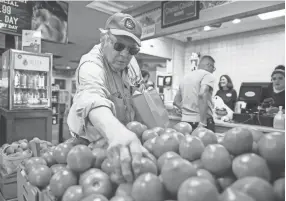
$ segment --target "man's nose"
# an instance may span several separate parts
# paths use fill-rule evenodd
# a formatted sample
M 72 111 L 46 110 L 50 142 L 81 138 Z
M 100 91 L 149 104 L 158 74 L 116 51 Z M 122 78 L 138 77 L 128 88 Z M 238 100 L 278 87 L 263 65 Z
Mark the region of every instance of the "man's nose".
M 124 48 L 120 53 L 121 56 L 125 56 L 125 57 L 129 56 L 129 50 L 126 48 Z

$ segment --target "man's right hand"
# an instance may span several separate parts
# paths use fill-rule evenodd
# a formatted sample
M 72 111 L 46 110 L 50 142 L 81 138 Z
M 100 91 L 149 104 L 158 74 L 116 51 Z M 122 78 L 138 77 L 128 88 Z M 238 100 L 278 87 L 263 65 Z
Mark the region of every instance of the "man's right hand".
M 141 158 L 146 157 L 154 161 L 155 161 L 155 157 L 146 150 L 142 145 L 136 134 L 132 132 L 127 129 L 124 129 L 120 132 L 116 132 L 119 133 L 109 140 L 109 146 L 107 154 L 110 161 L 112 161 L 114 169 L 114 175 L 110 176 L 112 180 L 117 180 L 118 183 L 123 182 L 133 182 L 139 175 L 141 171 Z

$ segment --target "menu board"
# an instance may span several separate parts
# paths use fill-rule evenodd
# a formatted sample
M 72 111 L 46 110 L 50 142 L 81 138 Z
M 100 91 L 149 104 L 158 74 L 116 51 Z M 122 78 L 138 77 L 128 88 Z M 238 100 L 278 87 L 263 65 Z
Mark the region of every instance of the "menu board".
M 31 29 L 32 8 L 33 4 L 30 2 L 22 0 L 16 1 L 4 0 L 0 0 L 0 32 L 6 33 L 9 34 L 14 34 L 21 35 L 23 29 Z

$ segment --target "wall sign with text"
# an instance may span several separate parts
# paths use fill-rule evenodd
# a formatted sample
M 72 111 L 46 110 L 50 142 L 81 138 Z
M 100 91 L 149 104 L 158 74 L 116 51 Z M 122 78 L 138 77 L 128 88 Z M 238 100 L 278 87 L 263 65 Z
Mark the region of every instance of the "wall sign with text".
M 0 0 L 0 32 L 7 34 L 16 35 L 21 35 L 23 30 L 31 30 L 40 31 L 42 36 L 43 40 L 51 41 L 61 43 L 68 43 L 68 31 L 67 27 L 68 23 L 68 3 L 63 1 L 38 1 L 18 0 L 14 1 L 10 0 Z
M 180 24 L 198 19 L 199 19 L 199 1 L 194 0 L 192 1 L 166 1 L 162 2 L 161 7 L 161 27 L 164 28 Z
M 32 2 L 24 1 L 25 0 L 17 1 L 2 1 L 4 0 L 0 1 L 0 32 L 11 34 L 15 34 L 19 35 L 22 34 L 22 30 L 25 29 L 31 29 L 32 8 Z

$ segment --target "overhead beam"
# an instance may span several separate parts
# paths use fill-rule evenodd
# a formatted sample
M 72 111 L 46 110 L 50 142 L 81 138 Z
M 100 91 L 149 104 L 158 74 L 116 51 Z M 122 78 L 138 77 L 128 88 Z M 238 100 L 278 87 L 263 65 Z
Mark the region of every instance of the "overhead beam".
M 197 28 L 211 24 L 220 23 L 232 20 L 236 18 L 243 18 L 252 16 L 263 13 L 277 10 L 281 9 L 285 9 L 285 1 L 233 1 L 233 2 L 220 5 L 209 9 L 201 10 L 199 15 L 199 19 L 170 27 L 166 28 L 161 28 L 161 20 L 157 21 L 155 27 L 155 34 L 151 36 L 146 37 L 141 40 L 144 40 L 160 37 L 172 34 L 177 33 L 191 29 Z M 130 9 L 124 12 L 128 13 L 135 17 L 147 12 L 161 7 L 161 2 L 155 1 L 157 2 L 151 2 L 138 8 Z M 162 11 L 159 9 L 158 13 Z

